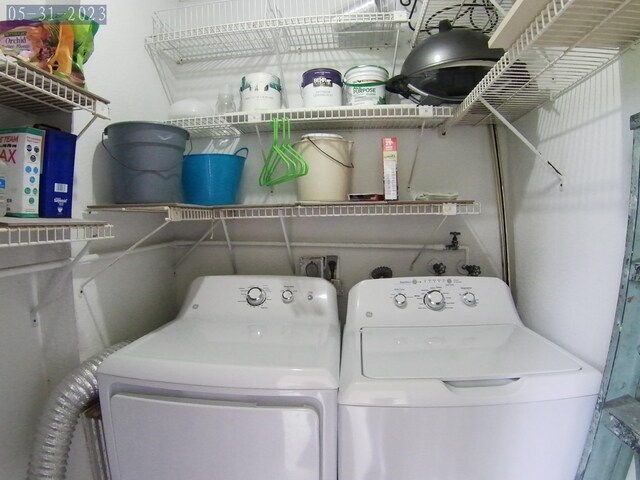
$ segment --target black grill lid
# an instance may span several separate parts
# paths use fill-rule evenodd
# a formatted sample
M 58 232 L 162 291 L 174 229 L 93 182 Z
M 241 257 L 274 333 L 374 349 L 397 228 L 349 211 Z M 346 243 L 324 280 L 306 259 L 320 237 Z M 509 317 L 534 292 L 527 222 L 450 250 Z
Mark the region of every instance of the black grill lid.
M 439 23 L 439 32 L 420 43 L 407 57 L 401 69 L 401 74 L 390 79 L 387 83 L 387 90 L 415 100 L 421 104 L 460 103 L 504 54 L 502 49 L 488 49 L 488 37 L 480 32 L 467 29 L 454 29 L 448 19 Z

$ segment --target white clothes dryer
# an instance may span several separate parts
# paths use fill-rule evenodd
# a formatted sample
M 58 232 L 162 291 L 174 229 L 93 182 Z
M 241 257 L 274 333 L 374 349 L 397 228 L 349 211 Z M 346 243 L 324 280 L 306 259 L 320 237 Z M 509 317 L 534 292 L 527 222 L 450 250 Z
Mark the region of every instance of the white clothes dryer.
M 119 350 L 105 360 L 97 372 L 111 477 L 115 480 L 236 480 L 259 479 L 297 480 L 335 480 L 337 473 L 337 396 L 339 370 L 340 334 L 335 288 L 326 280 L 303 277 L 250 276 L 210 276 L 196 279 L 190 287 L 182 308 L 175 320 Z
M 350 292 L 343 340 L 339 403 L 339 479 L 352 480 L 568 480 L 574 478 L 588 430 L 601 380 L 600 372 L 524 326 L 520 320 L 507 285 L 499 279 L 474 277 L 423 277 L 368 280 L 357 284 Z

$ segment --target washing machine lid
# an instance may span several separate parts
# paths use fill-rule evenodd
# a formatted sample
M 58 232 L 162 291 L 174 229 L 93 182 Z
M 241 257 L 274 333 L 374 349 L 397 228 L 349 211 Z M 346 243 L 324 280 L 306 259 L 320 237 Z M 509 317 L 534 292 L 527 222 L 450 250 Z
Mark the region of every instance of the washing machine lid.
M 462 381 L 517 378 L 534 375 L 578 371 L 582 366 L 559 347 L 525 327 L 514 325 L 483 325 L 479 326 L 373 328 L 361 328 L 362 372 L 365 377 L 376 379 L 437 379 L 445 381 Z
M 268 323 L 242 324 L 232 320 L 213 323 L 204 318 L 185 318 L 173 322 L 147 335 L 109 356 L 99 368 L 98 374 L 129 379 L 210 387 L 282 389 L 337 389 L 339 374 L 340 336 L 338 325 L 314 324 L 297 325 L 274 320 Z

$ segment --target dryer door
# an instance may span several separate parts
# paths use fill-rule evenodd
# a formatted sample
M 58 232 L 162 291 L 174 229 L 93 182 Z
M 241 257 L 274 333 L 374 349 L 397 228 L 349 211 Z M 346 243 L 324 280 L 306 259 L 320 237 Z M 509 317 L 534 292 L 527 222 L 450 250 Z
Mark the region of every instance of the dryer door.
M 252 403 L 230 402 L 121 393 L 111 397 L 111 418 L 115 441 L 115 456 L 109 451 L 112 477 L 117 480 L 139 480 L 143 479 L 166 480 L 186 479 L 193 480 L 245 480 L 249 479 L 316 480 L 320 477 L 320 424 L 318 413 L 311 408 L 302 406 L 263 406 Z

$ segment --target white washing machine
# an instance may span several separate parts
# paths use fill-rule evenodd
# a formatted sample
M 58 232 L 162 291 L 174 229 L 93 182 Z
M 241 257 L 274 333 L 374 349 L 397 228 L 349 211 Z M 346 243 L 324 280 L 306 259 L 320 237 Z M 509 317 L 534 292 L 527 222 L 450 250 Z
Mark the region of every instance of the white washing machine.
M 507 285 L 499 279 L 474 277 L 424 277 L 368 280 L 358 284 L 350 292 L 343 340 L 339 403 L 339 479 L 347 480 L 570 480 L 574 478 L 588 430 L 601 380 L 601 373 L 524 326 L 519 318 Z
M 337 473 L 337 395 L 340 353 L 340 333 L 335 288 L 326 280 L 301 277 L 251 276 L 212 276 L 197 278 L 191 286 L 179 315 L 175 320 L 118 351 L 106 359 L 97 372 L 109 463 L 113 480 L 236 480 L 259 479 L 297 480 L 335 480 Z

